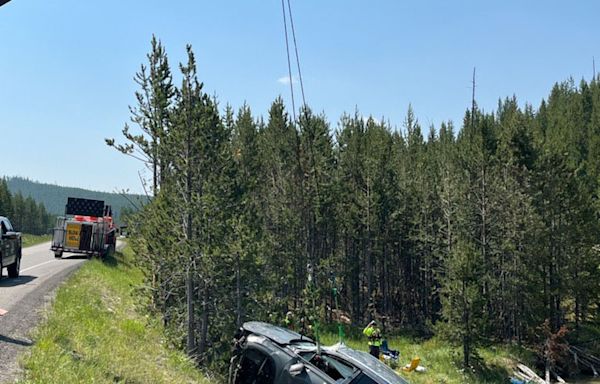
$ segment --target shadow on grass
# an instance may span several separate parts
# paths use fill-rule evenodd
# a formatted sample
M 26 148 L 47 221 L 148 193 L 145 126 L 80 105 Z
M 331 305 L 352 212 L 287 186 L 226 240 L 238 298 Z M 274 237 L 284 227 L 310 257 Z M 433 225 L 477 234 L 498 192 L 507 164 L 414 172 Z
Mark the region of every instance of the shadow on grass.
M 115 253 L 114 254 L 106 256 L 102 259 L 103 263 L 108 266 L 112 268 L 116 268 L 123 260 L 122 255 Z
M 102 260 L 104 264 L 112 268 L 116 268 L 119 264 L 120 265 L 127 268 L 132 268 L 133 266 L 130 259 L 126 258 L 123 254 L 122 252 L 117 251 L 111 255 L 106 256 Z
M 510 374 L 505 367 L 494 364 L 486 364 L 484 360 L 480 356 L 472 357 L 472 365 L 474 369 L 473 376 L 478 379 L 477 382 L 496 383 L 505 383 L 509 380 Z

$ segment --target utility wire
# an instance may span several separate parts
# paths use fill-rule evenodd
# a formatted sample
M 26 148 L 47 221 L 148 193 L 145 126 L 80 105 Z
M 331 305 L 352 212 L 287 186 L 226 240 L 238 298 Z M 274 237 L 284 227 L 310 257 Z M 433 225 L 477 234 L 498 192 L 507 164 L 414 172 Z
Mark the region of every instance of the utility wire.
M 294 45 L 296 59 L 300 85 L 303 104 L 303 107 L 306 108 L 306 103 L 302 77 L 300 64 L 297 44 L 296 39 L 294 24 L 293 20 L 291 7 L 290 0 L 287 0 L 289 17 Z
M 288 67 L 288 73 L 290 86 L 291 94 L 292 109 L 294 122 L 296 122 L 296 114 L 294 94 L 293 87 L 293 82 L 291 66 L 290 54 L 288 36 L 287 25 L 285 5 L 284 0 L 281 0 L 283 16 L 284 28 L 286 46 L 286 50 Z M 291 18 L 291 13 L 290 16 Z

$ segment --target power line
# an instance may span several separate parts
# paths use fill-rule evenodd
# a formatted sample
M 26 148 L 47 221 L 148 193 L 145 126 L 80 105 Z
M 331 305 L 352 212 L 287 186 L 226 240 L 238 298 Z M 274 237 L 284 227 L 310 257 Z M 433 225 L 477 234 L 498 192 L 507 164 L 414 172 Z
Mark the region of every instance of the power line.
M 288 8 L 289 15 L 292 34 L 294 45 L 298 72 L 302 98 L 303 103 L 303 107 L 306 108 L 306 103 L 302 77 L 299 57 L 294 25 L 293 20 L 291 7 L 290 0 L 287 0 Z
M 294 122 L 296 122 L 295 102 L 294 95 L 293 86 L 293 82 L 290 57 L 289 46 L 287 26 L 286 13 L 284 0 L 281 0 L 283 16 L 284 28 L 286 46 L 286 50 L 288 67 L 288 73 L 291 93 L 292 109 Z

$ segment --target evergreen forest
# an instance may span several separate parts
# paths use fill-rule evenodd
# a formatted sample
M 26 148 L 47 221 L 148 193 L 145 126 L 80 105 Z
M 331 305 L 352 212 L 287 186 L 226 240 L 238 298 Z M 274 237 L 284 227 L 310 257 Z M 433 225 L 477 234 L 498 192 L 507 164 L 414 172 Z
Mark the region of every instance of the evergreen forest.
M 19 193 L 26 197 L 31 196 L 34 200 L 42 203 L 51 214 L 56 215 L 64 215 L 65 207 L 68 197 L 78 197 L 105 201 L 105 203 L 112 206 L 114 216 L 119 224 L 122 222 L 122 218 L 133 211 L 147 199 L 143 196 L 124 192 L 116 193 L 94 191 L 86 189 L 62 186 L 30 180 L 26 178 L 14 176 L 5 178 L 9 189 L 13 194 Z
M 259 116 L 247 104 L 236 110 L 202 91 L 193 50 L 187 46 L 187 62 L 179 64 L 176 85 L 164 46 L 153 37 L 151 52 L 135 77 L 139 90 L 122 138 L 107 139 L 107 144 L 147 165 L 152 170 L 151 201 L 130 220 L 131 242 L 152 296 L 151 310 L 162 318 L 173 341 L 194 356 L 201 365 L 225 363 L 233 333 L 246 320 L 280 321 L 288 309 L 305 315 L 324 327 L 343 311 L 359 327 L 373 318 L 384 320 L 386 329 L 408 331 L 423 337 L 439 335 L 460 345 L 466 365 L 482 343 L 535 343 L 538 331 L 545 323 L 554 333 L 564 326 L 574 329 L 600 321 L 600 201 L 600 77 L 578 82 L 570 79 L 555 84 L 540 105 L 520 104 L 515 96 L 500 99 L 495 111 L 485 112 L 474 103 L 465 107 L 464 121 L 423 127 L 409 105 L 401 128 L 351 111 L 334 122 L 304 106 L 295 122 L 281 98 L 275 98 L 266 117 Z
M 48 213 L 43 203 L 39 203 L 30 196 L 25 197 L 19 192 L 13 194 L 9 189 L 6 179 L 0 179 L 0 216 L 4 216 L 8 218 L 15 229 L 24 233 L 36 235 L 49 234 L 54 224 L 55 216 Z

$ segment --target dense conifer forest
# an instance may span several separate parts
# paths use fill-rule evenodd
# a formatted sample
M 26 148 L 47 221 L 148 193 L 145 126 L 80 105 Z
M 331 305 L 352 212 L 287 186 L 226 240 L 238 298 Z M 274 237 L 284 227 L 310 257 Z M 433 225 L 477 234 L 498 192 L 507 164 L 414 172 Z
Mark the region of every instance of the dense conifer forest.
M 13 194 L 9 189 L 6 179 L 0 179 L 0 216 L 8 217 L 16 231 L 36 235 L 49 234 L 53 225 L 55 216 L 48 213 L 44 204 L 35 200 L 30 196 L 25 197 L 19 192 Z
M 515 96 L 500 99 L 494 112 L 467 105 L 463 122 L 422 127 L 410 106 L 400 127 L 353 112 L 334 122 L 306 107 L 301 110 L 298 121 L 293 121 L 281 98 L 275 99 L 266 117 L 260 117 L 247 104 L 234 111 L 203 92 L 192 50 L 188 46 L 188 61 L 180 66 L 182 82 L 175 85 L 164 47 L 154 38 L 148 60 L 137 74 L 137 105 L 132 107 L 132 126 L 125 126 L 123 139 L 107 139 L 107 144 L 146 163 L 153 171 L 153 199 L 131 222 L 133 233 L 132 243 L 152 295 L 152 309 L 163 318 L 173 338 L 204 364 L 224 358 L 233 332 L 244 320 L 257 319 L 278 322 L 288 310 L 309 314 L 323 325 L 333 319 L 334 287 L 339 294 L 339 306 L 358 326 L 375 317 L 384 320 L 386 328 L 408 330 L 425 337 L 437 334 L 461 345 L 466 363 L 480 343 L 536 343 L 536 333 L 545 322 L 553 333 L 565 324 L 574 329 L 600 320 L 600 241 L 599 237 L 600 129 L 600 76 L 590 81 L 569 79 L 554 85 L 541 105 L 520 104 Z
M 19 193 L 26 197 L 30 197 L 44 205 L 50 214 L 57 215 L 64 215 L 66 202 L 68 197 L 78 197 L 105 201 L 105 203 L 112 206 L 115 217 L 119 220 L 123 212 L 123 216 L 125 216 L 138 208 L 146 202 L 148 198 L 139 195 L 123 193 L 115 193 L 95 191 L 79 188 L 69 187 L 35 181 L 20 177 L 6 177 L 6 182 L 10 191 L 14 194 Z

